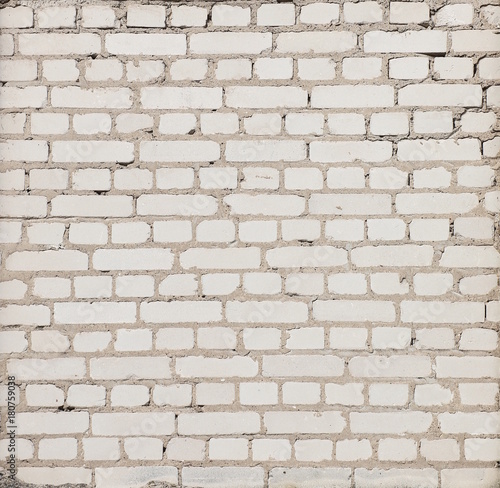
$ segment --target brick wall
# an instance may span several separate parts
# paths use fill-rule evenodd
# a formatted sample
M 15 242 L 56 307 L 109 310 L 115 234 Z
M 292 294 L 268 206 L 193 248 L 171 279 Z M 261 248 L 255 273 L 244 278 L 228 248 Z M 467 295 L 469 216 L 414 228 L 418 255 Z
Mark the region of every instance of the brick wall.
M 484 2 L 329 2 L 301 0 L 294 3 L 246 1 L 208 2 L 82 2 L 9 1 L 0 9 L 0 107 L 1 211 L 0 356 L 2 360 L 2 458 L 9 456 L 6 429 L 8 376 L 15 376 L 17 479 L 25 483 L 125 488 L 147 485 L 219 488 L 496 488 L 500 480 L 494 464 L 500 458 L 498 395 L 499 254 L 495 247 L 500 194 L 495 179 L 500 138 L 494 136 L 499 106 L 500 7 Z

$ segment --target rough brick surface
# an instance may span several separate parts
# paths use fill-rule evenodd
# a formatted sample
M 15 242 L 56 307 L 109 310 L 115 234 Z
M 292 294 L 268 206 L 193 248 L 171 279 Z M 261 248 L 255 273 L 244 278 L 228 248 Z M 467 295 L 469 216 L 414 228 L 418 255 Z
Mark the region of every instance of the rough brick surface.
M 15 376 L 17 480 L 6 480 L 8 472 L 0 468 L 0 486 L 86 486 L 98 488 L 139 488 L 147 485 L 214 488 L 499 488 L 499 380 L 498 221 L 499 90 L 500 9 L 494 1 L 450 0 L 371 1 L 323 0 L 114 1 L 96 0 L 6 0 L 0 9 L 0 218 L 0 327 L 1 405 L 0 458 L 7 458 L 7 375 Z

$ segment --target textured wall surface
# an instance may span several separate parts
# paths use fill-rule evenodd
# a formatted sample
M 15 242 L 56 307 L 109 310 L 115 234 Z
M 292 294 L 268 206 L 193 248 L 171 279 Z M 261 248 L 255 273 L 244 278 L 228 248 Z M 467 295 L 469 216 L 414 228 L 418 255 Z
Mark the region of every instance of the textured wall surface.
M 15 411 L 16 478 L 23 483 L 126 488 L 146 485 L 219 488 L 498 488 L 500 479 L 494 463 L 500 459 L 498 396 L 499 254 L 495 247 L 500 195 L 494 180 L 500 143 L 496 114 L 500 106 L 499 7 L 482 0 L 466 2 L 256 2 L 89 2 L 10 1 L 0 11 L 1 178 L 1 280 L 0 338 L 2 423 L 0 456 L 9 456 L 8 412 Z M 8 410 L 9 378 L 12 403 Z

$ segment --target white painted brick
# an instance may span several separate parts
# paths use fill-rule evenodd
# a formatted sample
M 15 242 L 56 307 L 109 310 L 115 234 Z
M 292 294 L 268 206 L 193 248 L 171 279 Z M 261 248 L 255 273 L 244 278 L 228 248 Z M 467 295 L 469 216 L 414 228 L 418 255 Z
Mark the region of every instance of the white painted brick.
M 297 440 L 294 445 L 295 453 L 295 457 L 297 461 L 314 462 L 328 461 L 332 459 L 332 454 L 333 442 L 329 440 L 319 439 L 309 439 L 307 440 Z
M 249 25 L 251 13 L 249 7 L 226 5 L 214 5 L 211 12 L 212 24 L 215 26 L 239 26 L 243 27 Z
M 5 354 L 15 353 L 19 353 L 25 351 L 28 347 L 28 342 L 25 336 L 25 333 L 20 331 L 3 331 L 0 333 L 0 337 L 2 340 L 2 344 L 0 347 L 0 353 Z
M 199 405 L 231 405 L 235 400 L 235 385 L 230 383 L 229 384 L 221 383 L 200 383 L 196 385 L 196 403 Z
M 0 134 L 23 134 L 26 123 L 26 114 L 10 114 L 9 113 L 0 115 Z
M 71 288 L 71 280 L 63 278 L 35 278 L 33 291 L 34 295 L 38 296 L 42 298 L 66 298 L 70 296 Z
M 389 77 L 395 79 L 411 80 L 412 79 L 423 79 L 428 76 L 429 68 L 429 59 L 426 57 L 404 57 L 400 58 L 393 58 L 389 60 Z
M 96 468 L 95 472 L 96 488 L 102 488 L 111 486 L 117 488 L 124 485 L 138 482 L 142 484 L 156 481 L 176 484 L 178 481 L 178 469 L 172 466 L 137 466 L 133 467 L 114 467 L 110 472 L 109 468 Z
M 496 115 L 492 112 L 473 112 L 467 111 L 462 115 L 461 120 L 461 130 L 465 132 L 476 133 L 481 133 L 486 132 L 494 126 L 496 122 Z
M 298 77 L 303 80 L 330 80 L 335 78 L 335 71 L 336 65 L 333 59 L 323 58 L 317 58 L 313 59 L 298 59 Z
M 444 241 L 448 239 L 449 233 L 449 219 L 413 219 L 409 226 L 411 240 L 420 241 Z
M 191 274 L 173 274 L 168 276 L 162 281 L 160 282 L 159 289 L 159 294 L 167 296 L 191 296 L 196 294 L 198 287 L 196 276 Z
M 275 79 L 284 80 L 291 79 L 293 75 L 293 58 L 258 58 L 254 63 L 254 74 L 261 80 Z
M 212 435 L 216 434 L 220 435 L 231 434 L 249 434 L 258 432 L 260 429 L 260 417 L 258 413 L 254 412 L 206 412 L 202 413 L 183 413 L 179 414 L 178 423 L 178 432 L 182 435 Z
M 192 236 L 192 227 L 189 221 L 160 221 L 158 222 L 154 222 L 153 227 L 154 238 L 155 242 L 185 242 L 191 240 Z
M 296 295 L 322 295 L 324 286 L 323 283 L 324 279 L 322 273 L 291 273 L 286 277 L 285 286 L 285 290 L 289 293 Z
M 204 349 L 229 349 L 233 350 L 236 349 L 237 339 L 236 332 L 230 328 L 224 327 L 214 327 L 210 328 L 198 328 L 197 341 L 198 347 Z
M 272 34 L 263 32 L 210 32 L 208 33 L 198 33 L 190 35 L 190 50 L 192 54 L 259 54 L 271 48 L 272 42 Z
M 108 240 L 108 229 L 106 225 L 102 223 L 90 223 L 83 222 L 79 223 L 74 223 L 70 224 L 69 235 L 69 242 L 76 244 L 106 244 Z
M 25 283 L 19 280 L 15 279 L 15 280 L 4 281 L 0 282 L 0 299 L 5 300 L 15 300 L 24 298 L 27 291 L 28 287 Z
M 153 126 L 153 118 L 146 114 L 126 114 L 119 114 L 116 118 L 116 122 L 115 126 L 117 131 L 123 133 L 130 133 L 135 132 L 140 130 L 151 129 Z
M 110 54 L 119 55 L 149 55 L 154 56 L 177 55 L 182 55 L 186 54 L 186 38 L 184 34 L 171 34 L 143 33 L 130 34 L 128 33 L 118 33 L 116 34 L 107 34 L 105 37 L 105 48 Z
M 65 134 L 69 129 L 69 117 L 67 114 L 53 113 L 33 113 L 31 116 L 31 130 L 32 134 L 38 134 L 42 135 L 49 134 Z
M 25 6 L 19 6 L 17 7 L 5 7 L 1 9 L 0 16 L 0 27 L 9 29 L 10 28 L 25 28 L 33 26 L 33 9 Z
M 70 342 L 67 336 L 56 330 L 45 330 L 43 331 L 35 331 L 31 332 L 31 349 L 38 352 L 63 352 L 69 350 Z
M 82 26 L 88 28 L 112 28 L 115 24 L 115 13 L 113 9 L 109 7 L 102 5 L 87 5 L 82 7 L 81 13 L 82 15 Z
M 326 221 L 325 232 L 326 237 L 338 241 L 359 241 L 363 240 L 364 232 L 364 223 L 362 220 L 355 219 L 351 220 L 342 220 Z
M 476 486 L 479 488 L 486 488 L 489 486 L 494 486 L 498 479 L 498 474 L 494 468 L 458 468 L 454 469 L 443 469 L 441 472 L 442 488 L 466 488 L 470 486 Z
M 67 401 L 68 405 L 75 407 L 85 407 L 104 406 L 106 399 L 106 390 L 104 386 L 86 385 L 71 385 L 68 390 Z
M 225 60 L 218 60 L 215 72 L 216 79 L 221 80 L 230 80 L 251 79 L 252 62 L 248 59 L 227 59 Z M 214 9 L 218 7 L 219 6 L 214 6 Z
M 134 460 L 161 460 L 163 456 L 163 443 L 161 439 L 146 437 L 137 437 L 135 438 L 126 438 L 124 441 L 124 450 L 129 459 Z
M 439 79 L 453 79 L 462 80 L 472 78 L 474 74 L 474 68 L 472 59 L 455 57 L 454 58 L 436 58 L 434 61 L 434 69 L 435 73 Z
M 498 335 L 496 331 L 488 329 L 465 329 L 460 336 L 459 349 L 467 351 L 472 350 L 492 351 L 496 349 L 498 341 Z
M 479 76 L 482 78 L 492 80 L 500 78 L 500 65 L 497 59 L 493 58 L 487 58 L 485 59 L 481 59 L 478 64 L 479 70 Z
M 209 441 L 209 458 L 212 460 L 230 460 L 237 461 L 246 460 L 248 456 L 248 440 L 241 438 L 211 438 Z
M 365 294 L 367 289 L 366 278 L 364 274 L 356 273 L 343 273 L 339 274 L 328 275 L 328 289 L 330 293 L 353 295 L 361 295 Z
M 36 483 L 51 484 L 55 486 L 63 485 L 69 483 L 73 483 L 90 484 L 92 479 L 92 470 L 87 468 L 71 467 L 21 467 L 17 474 L 17 478 L 21 481 L 27 483 Z
M 339 411 L 323 411 L 319 413 L 310 411 L 269 411 L 264 414 L 264 424 L 269 434 L 291 434 L 295 433 L 304 434 L 312 433 L 327 434 L 338 433 L 343 431 L 347 422 Z
M 278 34 L 277 38 L 276 51 L 283 53 L 293 52 L 296 53 L 321 53 L 344 52 L 353 49 L 357 43 L 357 37 L 354 33 L 345 31 L 321 32 L 314 32 L 290 32 Z
M 407 404 L 408 400 L 408 385 L 404 384 L 377 383 L 369 386 L 369 401 L 371 405 L 384 406 L 402 406 Z
M 452 267 L 461 267 L 465 268 L 476 267 L 500 267 L 500 255 L 493 247 L 483 246 L 448 246 L 445 249 L 440 261 L 440 266 Z
M 427 431 L 432 421 L 432 414 L 428 412 L 413 411 L 411 412 L 393 412 L 389 413 L 385 412 L 377 413 L 362 413 L 354 412 L 350 414 L 351 431 L 354 433 L 394 434 L 415 433 L 421 433 Z
M 257 383 L 240 383 L 240 403 L 243 405 L 270 405 L 278 403 L 278 387 L 276 383 L 264 382 L 259 382 Z
M 433 31 L 422 30 L 416 31 L 409 30 L 401 33 L 397 32 L 387 32 L 374 30 L 364 34 L 364 50 L 368 53 L 445 53 L 446 49 L 447 39 L 446 32 L 437 30 Z M 359 7 L 364 6 L 359 3 Z
M 317 2 L 319 3 L 312 3 L 302 6 L 300 10 L 300 22 L 306 24 L 329 24 L 339 19 L 339 12 L 340 8 L 337 4 L 323 3 Z
M 287 3 L 283 4 L 265 4 L 260 6 L 257 10 L 257 25 L 266 26 L 282 26 L 295 24 L 295 5 L 292 3 Z
M 388 438 L 386 439 L 380 439 L 378 447 L 378 458 L 382 461 L 389 461 L 408 462 L 416 459 L 417 455 L 417 446 L 415 441 L 411 439 L 396 439 Z
M 409 129 L 408 116 L 406 113 L 398 112 L 386 112 L 382 113 L 376 113 L 371 116 L 370 121 L 370 131 L 376 135 L 391 135 L 408 134 Z
M 234 292 L 238 287 L 240 283 L 240 279 L 238 274 L 226 273 L 218 273 L 214 274 L 206 273 L 201 278 L 201 284 L 204 295 L 228 295 Z
M 436 328 L 430 329 L 421 329 L 416 331 L 416 340 L 415 345 L 417 349 L 451 349 L 455 347 L 455 337 L 452 329 L 440 328 Z
M 118 460 L 120 457 L 119 441 L 115 438 L 101 438 L 97 437 L 95 438 L 91 437 L 82 439 L 84 460 L 89 461 L 114 460 Z
M 5 265 L 7 270 L 30 271 L 76 271 L 88 269 L 88 258 L 87 254 L 80 251 L 72 250 L 61 250 L 57 251 L 51 250 L 45 251 L 23 251 L 12 253 L 6 260 Z
M 340 488 L 348 488 L 350 481 L 350 470 L 346 468 L 285 468 L 281 467 L 271 469 L 269 477 L 269 488 L 280 488 L 283 486 L 292 485 L 300 486 L 305 485 L 312 480 L 320 486 L 332 483 Z
M 165 27 L 165 7 L 158 5 L 129 5 L 127 8 L 127 27 Z
M 66 461 L 75 459 L 77 455 L 77 440 L 69 438 L 53 438 L 51 439 L 41 439 L 38 446 L 38 458 L 41 460 L 64 460 Z
M 27 229 L 28 241 L 33 244 L 56 245 L 61 244 L 63 239 L 63 235 L 65 231 L 65 225 L 62 223 L 41 223 L 30 225 Z
M 4 161 L 9 160 L 13 161 L 42 162 L 47 161 L 47 143 L 44 141 L 26 141 L 8 140 L 0 144 L 0 161 Z
M 454 233 L 456 236 L 475 239 L 484 239 L 489 240 L 493 238 L 494 230 L 494 224 L 491 219 L 484 217 L 459 217 L 455 219 L 454 226 Z
M 312 108 L 342 108 L 381 107 L 390 107 L 394 105 L 394 93 L 393 88 L 387 85 L 365 85 L 343 86 L 340 85 L 336 86 L 317 86 L 312 89 L 311 104 Z
M 350 80 L 373 79 L 382 75 L 382 60 L 379 58 L 344 58 L 342 65 L 342 76 L 346 79 Z
M 26 386 L 26 390 L 25 392 L 27 405 L 35 407 L 56 407 L 64 404 L 64 391 L 61 389 L 53 385 L 35 385 L 31 384 Z
M 345 349 L 352 350 L 367 349 L 367 342 L 368 334 L 367 329 L 361 328 L 344 328 L 340 327 L 330 329 L 330 346 L 334 349 Z
M 292 450 L 290 442 L 288 439 L 256 439 L 252 441 L 252 455 L 254 461 L 285 461 L 290 459 Z
M 75 60 L 67 59 L 56 59 L 52 60 L 46 60 L 42 61 L 43 72 L 43 76 L 48 82 L 76 81 L 79 77 L 80 73 Z
M 294 329 L 287 331 L 288 338 L 286 342 L 286 347 L 289 349 L 320 349 L 324 348 L 324 329 L 321 327 L 308 327 L 306 328 Z
M 167 447 L 167 457 L 168 459 L 184 461 L 202 461 L 205 455 L 205 443 L 203 440 L 187 438 L 174 438 L 169 441 Z M 161 459 L 161 452 L 160 457 Z
M 141 304 L 141 319 L 148 323 L 163 323 L 190 322 L 206 322 L 219 321 L 221 318 L 221 303 L 216 301 L 183 301 L 162 303 L 164 302 L 150 302 Z
M 416 273 L 413 279 L 414 290 L 417 295 L 430 296 L 436 296 L 445 294 L 453 289 L 453 275 L 448 273 Z
M 438 378 L 482 378 L 487 377 L 494 378 L 499 376 L 498 369 L 498 361 L 493 357 L 482 357 L 473 356 L 469 357 L 436 357 L 436 369 Z
M 0 81 L 32 81 L 37 79 L 37 65 L 36 61 L 30 60 L 2 60 L 0 63 Z
M 496 401 L 498 395 L 499 387 L 497 383 L 461 383 L 459 386 L 460 399 L 462 404 L 467 405 L 493 405 Z
M 483 295 L 487 294 L 493 290 L 497 285 L 498 280 L 496 276 L 491 274 L 485 274 L 483 275 L 474 276 L 466 277 L 462 278 L 459 283 L 459 288 L 461 293 L 467 295 Z
M 319 238 L 321 233 L 321 226 L 319 220 L 301 219 L 297 219 L 293 220 L 282 220 L 282 238 L 286 241 L 298 240 L 305 241 L 313 241 Z
M 457 181 L 460 186 L 469 187 L 489 187 L 493 185 L 495 174 L 493 169 L 489 166 L 461 166 L 457 172 Z
M 423 439 L 420 443 L 420 454 L 429 461 L 458 461 L 460 458 L 460 450 L 457 441 L 450 439 L 429 440 Z
M 436 167 L 436 168 L 416 170 L 413 171 L 413 188 L 448 188 L 451 183 L 451 173 L 443 167 Z
M 282 377 L 339 376 L 343 374 L 344 367 L 343 362 L 340 358 L 331 356 L 297 355 L 288 355 L 284 356 L 264 356 L 262 371 L 264 377 Z
M 280 293 L 282 288 L 280 275 L 276 273 L 245 273 L 243 276 L 243 288 L 247 293 L 254 294 L 272 295 Z
M 153 391 L 153 399 L 154 403 L 160 406 L 166 405 L 177 406 L 190 406 L 192 401 L 192 387 L 186 384 L 174 385 L 176 384 L 167 386 L 161 385 L 156 385 Z
M 85 67 L 85 76 L 87 80 L 92 82 L 103 81 L 117 81 L 121 79 L 123 74 L 123 67 L 122 62 L 116 59 L 98 59 L 87 61 Z
M 302 382 L 287 382 L 283 384 L 283 404 L 293 404 L 297 405 L 306 404 L 316 404 L 320 402 L 320 383 Z
M 32 34 L 23 34 L 19 35 L 19 52 L 24 55 L 62 55 L 79 54 L 83 55 L 92 54 L 99 54 L 101 51 L 101 41 L 98 35 L 89 33 L 73 34 L 67 34 L 49 33 L 39 34 L 36 33 Z
M 410 345 L 411 339 L 411 329 L 400 327 L 376 327 L 372 329 L 372 347 L 375 349 L 405 349 Z
M 229 134 L 236 133 L 239 128 L 239 123 L 237 114 L 233 113 L 206 113 L 200 115 L 201 130 L 203 134 Z
M 94 435 L 101 436 L 142 436 L 151 432 L 151 426 L 150 424 L 152 413 L 94 413 L 92 416 L 92 431 Z M 173 433 L 174 429 L 174 416 L 173 412 L 163 412 L 157 411 L 153 412 L 155 425 L 155 435 L 169 435 Z
M 270 108 L 268 109 L 283 107 L 298 108 L 307 106 L 307 93 L 303 88 L 286 86 L 282 87 L 252 87 L 235 86 L 229 87 L 225 90 L 226 96 L 226 104 L 228 107 L 243 108 Z
M 430 17 L 429 6 L 426 2 L 414 2 L 410 3 L 406 2 L 390 2 L 390 13 L 389 15 L 390 23 L 398 24 L 417 23 L 422 23 L 428 21 Z
M 197 162 L 214 161 L 220 158 L 220 149 L 218 144 L 213 141 L 147 141 L 140 144 L 140 159 L 145 162 L 161 161 L 164 162 Z
M 362 4 L 357 3 L 347 2 L 344 5 L 344 20 L 348 23 L 373 23 L 382 21 L 383 11 L 380 5 L 374 1 L 369 1 Z
M 243 341 L 245 349 L 254 350 L 266 350 L 279 349 L 281 341 L 281 333 L 280 329 L 274 328 L 248 328 L 243 330 Z
M 152 350 L 152 331 L 148 329 L 142 329 L 138 330 L 134 329 L 118 329 L 116 333 L 116 339 L 114 345 L 115 351 L 135 351 Z
M 171 21 L 171 25 L 175 27 L 179 27 L 200 26 L 202 27 L 206 25 L 208 12 L 205 8 L 194 6 L 186 6 L 173 6 L 172 9 Z
M 137 61 L 130 61 L 126 63 L 127 80 L 130 82 L 145 82 L 156 79 L 163 75 L 165 71 L 165 66 L 163 62 L 158 60 L 141 60 Z
M 379 266 L 424 266 L 432 264 L 433 250 L 431 246 L 404 245 L 400 246 L 366 246 L 354 249 L 351 253 L 351 259 L 358 267 Z M 407 254 L 405 251 L 409 251 Z
M 111 406 L 121 406 L 128 407 L 144 405 L 149 402 L 149 388 L 143 385 L 117 385 L 112 388 L 111 393 Z
M 371 458 L 372 454 L 372 448 L 369 440 L 367 439 L 357 440 L 356 438 L 351 440 L 344 440 L 336 442 L 336 459 L 339 461 L 347 461 L 347 462 L 363 460 Z
M 437 26 L 444 26 L 467 25 L 472 23 L 474 12 L 473 6 L 465 3 L 459 3 L 461 4 L 448 5 L 444 6 L 438 10 L 434 16 L 434 21 Z
M 37 14 L 38 20 L 38 26 L 41 28 L 71 28 L 75 26 L 76 9 L 73 5 L 69 7 L 48 7 L 38 10 Z
M 170 73 L 172 80 L 201 80 L 205 78 L 208 68 L 208 61 L 205 59 L 180 59 L 172 62 L 170 69 Z
M 287 132 L 292 135 L 310 134 L 319 135 L 323 134 L 324 118 L 322 114 L 294 113 L 286 114 L 285 123 L 285 127 Z

